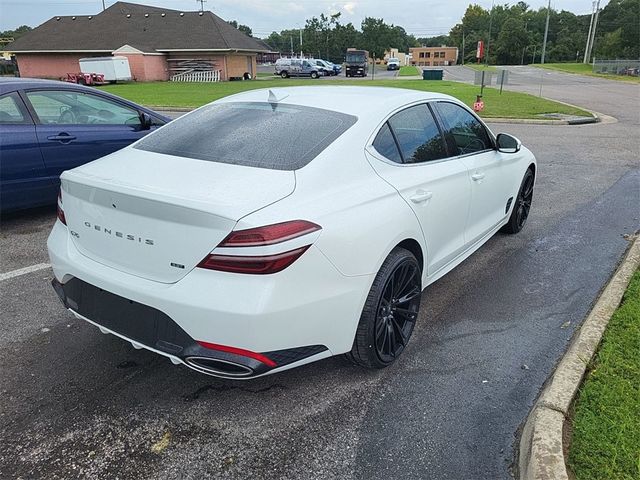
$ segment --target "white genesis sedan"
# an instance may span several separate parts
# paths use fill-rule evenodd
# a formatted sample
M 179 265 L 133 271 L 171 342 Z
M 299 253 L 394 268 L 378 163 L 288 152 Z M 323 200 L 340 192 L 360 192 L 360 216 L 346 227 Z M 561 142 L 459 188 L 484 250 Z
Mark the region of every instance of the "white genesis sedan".
M 418 318 L 422 290 L 464 260 L 499 230 L 517 234 L 525 225 L 532 201 L 536 167 L 535 157 L 514 137 L 504 134 L 495 136 L 469 108 L 448 95 L 393 88 L 316 86 L 250 91 L 218 100 L 172 122 L 118 152 L 63 173 L 56 221 L 47 243 L 55 277 L 52 284 L 64 305 L 77 317 L 127 341 L 203 373 L 242 380 L 284 370 L 345 352 L 357 364 L 375 369 L 390 366 L 406 347 Z

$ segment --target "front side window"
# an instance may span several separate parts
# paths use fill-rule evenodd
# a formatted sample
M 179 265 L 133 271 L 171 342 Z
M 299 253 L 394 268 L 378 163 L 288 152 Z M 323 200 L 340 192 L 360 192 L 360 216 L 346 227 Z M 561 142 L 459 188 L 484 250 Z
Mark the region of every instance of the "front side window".
M 398 142 L 404 163 L 418 163 L 440 159 L 447 156 L 443 139 L 439 129 L 427 105 L 421 104 L 406 109 L 392 116 L 388 122 Z
M 29 91 L 26 94 L 39 119 L 42 124 L 111 125 L 140 125 L 140 117 L 138 111 L 99 96 L 75 91 L 54 90 Z
M 11 93 L 0 96 L 0 124 L 18 124 L 31 123 L 23 109 L 21 100 L 16 93 Z
M 284 104 L 273 104 L 265 102 L 235 102 L 209 105 L 167 124 L 164 128 L 145 137 L 135 145 L 136 149 L 193 159 L 276 170 L 297 170 L 310 162 L 356 122 L 358 117 L 325 109 Z
M 472 114 L 462 107 L 453 103 L 445 102 L 436 102 L 435 106 L 439 114 L 442 119 L 445 137 L 451 151 L 456 155 L 465 155 L 489 149 L 494 147 L 485 128 Z

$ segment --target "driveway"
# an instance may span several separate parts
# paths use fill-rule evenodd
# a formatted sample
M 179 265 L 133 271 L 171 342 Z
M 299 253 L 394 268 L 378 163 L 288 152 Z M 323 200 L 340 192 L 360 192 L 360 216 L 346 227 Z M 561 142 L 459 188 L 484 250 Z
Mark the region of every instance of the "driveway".
M 421 313 L 411 343 L 396 366 L 382 371 L 366 372 L 337 357 L 277 375 L 242 383 L 216 380 L 170 364 L 167 360 L 100 333 L 63 310 L 50 287 L 51 270 L 45 268 L 17 276 L 0 275 L 0 471 L 9 478 L 268 478 L 357 478 L 510 479 L 517 433 L 542 385 L 628 245 L 624 236 L 637 230 L 640 223 L 640 175 L 638 169 L 638 86 L 580 77 L 558 74 L 546 77 L 544 94 L 619 118 L 618 124 L 573 126 L 493 125 L 494 130 L 515 134 L 538 156 L 539 168 L 533 209 L 525 230 L 517 236 L 497 235 L 463 264 L 425 291 Z M 42 210 L 4 219 L 0 236 L 1 273 L 47 262 L 44 242 L 55 217 L 54 210 Z M 533 89 L 531 75 L 523 71 L 510 88 Z M 575 81 L 586 82 L 580 87 L 599 95 L 577 92 Z

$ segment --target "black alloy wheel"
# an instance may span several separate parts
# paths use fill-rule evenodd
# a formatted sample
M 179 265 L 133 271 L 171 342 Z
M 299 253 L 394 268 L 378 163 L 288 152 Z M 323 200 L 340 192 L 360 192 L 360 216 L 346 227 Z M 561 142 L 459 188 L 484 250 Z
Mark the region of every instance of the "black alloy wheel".
M 394 362 L 400 355 L 406 346 L 414 328 L 418 315 L 421 297 L 421 269 L 414 255 L 405 249 L 395 248 L 384 262 L 374 281 L 361 316 L 352 350 L 348 356 L 359 365 L 371 368 L 383 368 Z
M 534 175 L 532 170 L 528 169 L 522 181 L 520 189 L 513 208 L 512 213 L 507 224 L 503 227 L 503 231 L 507 233 L 514 234 L 520 232 L 526 224 L 532 204 L 534 187 Z

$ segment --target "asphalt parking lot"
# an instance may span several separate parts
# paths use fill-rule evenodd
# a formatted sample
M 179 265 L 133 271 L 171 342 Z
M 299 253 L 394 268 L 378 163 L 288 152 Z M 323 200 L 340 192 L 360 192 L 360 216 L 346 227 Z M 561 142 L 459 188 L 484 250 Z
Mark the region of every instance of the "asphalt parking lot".
M 126 343 L 72 317 L 61 306 L 49 284 L 52 272 L 47 267 L 12 277 L 9 272 L 47 262 L 45 242 L 56 212 L 49 208 L 4 218 L 0 233 L 0 473 L 1 478 L 164 478 L 168 479 L 235 478 L 377 478 L 492 479 L 511 478 L 517 432 L 549 373 L 629 244 L 625 237 L 640 228 L 639 86 L 555 73 L 545 77 L 545 95 L 616 117 L 617 123 L 570 126 L 495 124 L 491 128 L 516 135 L 538 156 L 539 172 L 530 219 L 523 232 L 516 236 L 497 235 L 462 265 L 426 290 L 418 323 L 409 346 L 398 363 L 385 371 L 366 372 L 337 357 L 269 377 L 238 384 L 203 376 Z M 513 73 L 510 88 L 535 91 L 538 71 Z

